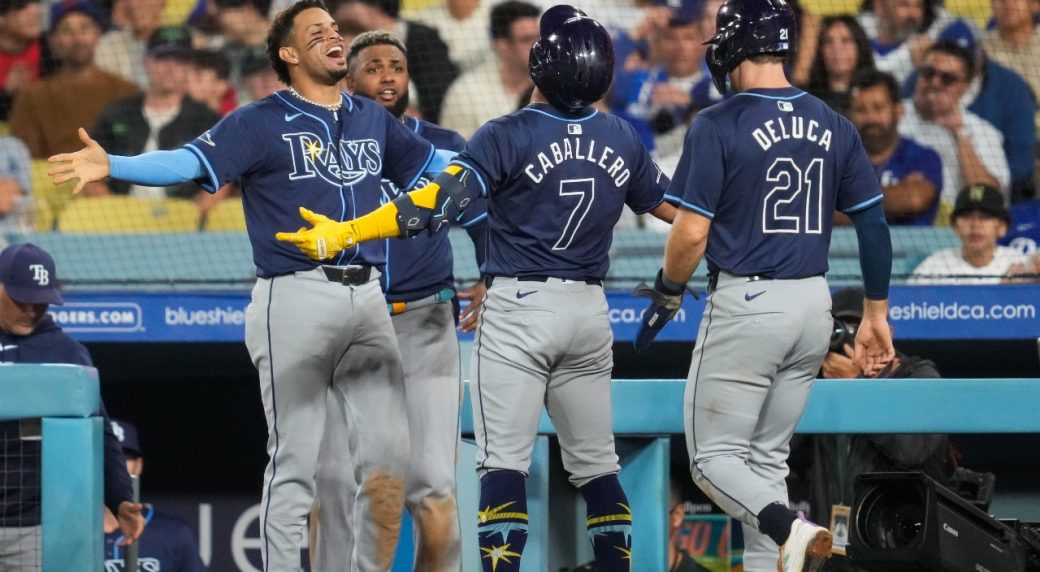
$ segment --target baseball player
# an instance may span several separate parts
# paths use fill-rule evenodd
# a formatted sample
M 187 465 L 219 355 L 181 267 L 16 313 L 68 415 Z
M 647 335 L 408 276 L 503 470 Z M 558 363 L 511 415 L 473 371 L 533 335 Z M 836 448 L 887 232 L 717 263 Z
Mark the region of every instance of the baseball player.
M 177 516 L 157 510 L 152 504 L 143 504 L 143 514 L 146 526 L 139 540 L 138 570 L 149 572 L 206 572 L 207 568 L 201 559 L 194 532 L 186 522 Z M 109 425 L 119 442 L 126 459 L 126 469 L 130 475 L 140 478 L 144 465 L 137 429 L 130 423 L 117 419 L 110 419 Z M 125 550 L 121 545 L 124 538 L 111 513 L 106 511 L 104 517 L 105 572 L 138 572 L 128 567 Z
M 652 299 L 636 343 L 643 348 L 680 307 L 684 286 L 703 257 L 708 258 L 709 296 L 699 328 L 685 395 L 685 428 L 693 478 L 712 500 L 745 525 L 744 569 L 750 572 L 817 570 L 831 553 L 831 532 L 790 513 L 785 482 L 789 443 L 827 349 L 832 326 L 829 291 L 824 277 L 834 209 L 848 214 L 856 226 L 865 285 L 865 313 L 856 338 L 855 359 L 868 374 L 877 374 L 894 355 L 887 318 L 887 299 L 891 265 L 891 243 L 881 203 L 883 194 L 853 124 L 816 98 L 792 87 L 784 77 L 783 60 L 796 44 L 796 19 L 785 0 L 726 0 L 717 14 L 716 30 L 706 56 L 716 87 L 724 93 L 728 83 L 736 95 L 699 113 L 691 124 L 670 193 L 682 196 L 681 208 L 667 241 L 663 266 L 652 289 L 640 290 Z
M 456 506 L 455 477 L 458 444 L 461 385 L 458 338 L 455 329 L 452 248 L 446 232 L 386 242 L 386 269 L 381 278 L 403 362 L 411 443 L 411 457 L 406 485 L 406 505 L 413 518 L 416 550 L 414 563 L 417 570 L 461 570 L 461 537 Z M 404 114 L 409 102 L 409 73 L 405 47 L 395 35 L 385 31 L 370 31 L 358 35 L 349 46 L 347 86 L 352 93 L 376 100 L 412 130 L 441 150 L 461 151 L 466 141 L 454 132 Z M 326 447 L 324 443 L 347 443 L 346 426 L 334 417 L 327 422 L 318 474 L 319 523 L 317 546 L 311 547 L 319 570 L 331 570 L 348 560 L 354 543 L 348 526 L 356 484 L 350 471 L 343 470 L 350 462 L 336 456 L 344 447 Z M 482 198 L 456 218 L 474 241 L 478 264 L 482 263 L 486 231 L 486 208 Z M 479 296 L 467 309 L 463 321 L 474 322 L 485 289 L 482 283 L 464 296 Z M 384 178 L 382 186 L 384 203 L 399 197 L 402 191 L 391 181 Z M 424 176 L 417 185 L 429 183 Z M 331 404 L 338 411 L 338 399 Z
M 301 570 L 301 548 L 307 516 L 313 501 L 319 446 L 326 418 L 326 390 L 331 387 L 344 401 L 343 407 L 357 452 L 355 469 L 360 483 L 352 522 L 357 541 L 351 559 L 358 570 L 388 569 L 396 545 L 403 502 L 404 475 L 408 459 L 408 434 L 401 363 L 391 321 L 378 279 L 385 257 L 385 242 L 374 242 L 340 252 L 321 266 L 274 237 L 275 230 L 297 224 L 297 205 L 305 205 L 344 220 L 379 207 L 382 177 L 410 189 L 433 161 L 435 148 L 372 100 L 343 95 L 335 85 L 347 74 L 346 48 L 333 19 L 319 0 L 301 0 L 274 18 L 268 37 L 268 54 L 275 71 L 288 88 L 233 112 L 181 150 L 149 152 L 132 158 L 110 156 L 81 130 L 86 149 L 50 158 L 59 165 L 48 171 L 57 184 L 78 177 L 77 187 L 109 176 L 156 187 L 196 179 L 209 191 L 238 179 L 243 190 L 246 221 L 258 277 L 246 315 L 246 343 L 258 372 L 269 433 L 261 512 L 261 549 L 265 572 Z
M 453 203 L 464 209 L 476 195 L 488 196 L 488 253 L 484 268 L 488 289 L 475 341 L 471 368 L 478 471 L 482 478 L 477 531 L 484 571 L 518 571 L 528 533 L 525 482 L 542 406 L 546 407 L 559 436 L 565 468 L 587 502 L 588 530 L 600 571 L 630 570 L 632 512 L 617 477 L 619 469 L 611 426 L 610 376 L 612 367 L 612 337 L 602 285 L 609 263 L 608 254 L 613 228 L 626 204 L 639 213 L 649 212 L 670 222 L 676 209 L 663 201 L 667 182 L 628 123 L 590 107 L 609 87 L 613 70 L 613 47 L 609 36 L 600 24 L 572 6 L 553 6 L 541 18 L 539 39 L 530 52 L 530 72 L 536 86 L 530 106 L 485 124 L 450 165 L 431 185 L 403 196 L 370 215 L 340 224 L 320 223 L 308 231 L 278 235 L 313 256 L 331 256 L 343 245 L 443 226 L 442 210 Z

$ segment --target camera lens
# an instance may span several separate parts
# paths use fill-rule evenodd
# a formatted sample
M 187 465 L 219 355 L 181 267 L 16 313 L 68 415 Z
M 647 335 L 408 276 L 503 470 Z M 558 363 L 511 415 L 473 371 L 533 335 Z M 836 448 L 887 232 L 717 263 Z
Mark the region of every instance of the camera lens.
M 881 486 L 867 494 L 860 506 L 855 518 L 863 539 L 868 547 L 880 549 L 901 549 L 919 545 L 922 541 L 925 518 L 925 503 L 920 491 L 913 488 L 909 489 L 890 486 Z
M 844 320 L 835 318 L 833 321 L 833 327 L 830 339 L 829 350 L 833 352 L 844 353 L 844 346 L 854 344 L 856 325 L 848 322 Z

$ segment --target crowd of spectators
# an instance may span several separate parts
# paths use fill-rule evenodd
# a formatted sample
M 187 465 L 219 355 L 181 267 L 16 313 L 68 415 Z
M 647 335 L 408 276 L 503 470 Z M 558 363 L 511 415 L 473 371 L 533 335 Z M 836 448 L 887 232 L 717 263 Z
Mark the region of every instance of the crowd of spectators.
M 792 80 L 856 123 L 884 190 L 889 221 L 892 225 L 948 226 L 959 192 L 977 184 L 998 190 L 1011 210 L 1010 230 L 1036 221 L 1015 219 L 1038 210 L 1013 206 L 1036 200 L 1038 99 L 1040 91 L 1040 3 L 1036 0 L 991 0 L 991 19 L 958 17 L 943 8 L 941 0 L 866 0 L 855 13 L 818 16 L 791 0 L 801 21 L 797 52 L 787 64 Z M 0 0 L 0 134 L 14 137 L 3 141 L 4 159 L 0 164 L 0 217 L 10 218 L 19 203 L 31 203 L 33 190 L 21 144 L 35 162 L 79 147 L 76 127 L 83 126 L 107 148 L 127 154 L 178 147 L 234 109 L 283 88 L 270 68 L 264 42 L 271 17 L 288 5 L 288 0 L 198 0 L 182 21 L 170 22 L 167 0 Z M 400 0 L 329 0 L 329 8 L 347 40 L 364 30 L 381 29 L 397 33 L 409 48 L 412 77 L 410 113 L 471 136 L 486 120 L 525 105 L 532 86 L 527 71 L 528 52 L 538 33 L 538 17 L 550 0 L 446 0 L 402 5 Z M 721 100 L 703 57 L 721 0 L 592 0 L 578 4 L 610 27 L 615 39 L 616 71 L 613 89 L 598 105 L 631 121 L 666 174 L 674 169 L 687 126 L 698 111 Z M 195 199 L 202 214 L 237 189 L 227 188 L 211 199 L 190 188 L 160 189 L 126 188 L 94 184 L 88 193 Z M 1015 244 L 1029 252 L 1036 240 Z M 19 228 L 7 221 L 2 229 Z

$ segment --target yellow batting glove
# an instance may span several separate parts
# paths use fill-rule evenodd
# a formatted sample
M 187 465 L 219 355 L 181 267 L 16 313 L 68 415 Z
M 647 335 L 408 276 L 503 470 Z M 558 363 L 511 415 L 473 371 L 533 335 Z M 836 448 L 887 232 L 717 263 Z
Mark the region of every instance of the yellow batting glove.
M 321 261 L 336 257 L 344 250 L 355 246 L 357 242 L 357 234 L 354 221 L 338 222 L 300 206 L 300 214 L 313 227 L 309 229 L 302 227 L 295 233 L 280 232 L 275 235 L 276 240 L 292 243 L 310 258 Z

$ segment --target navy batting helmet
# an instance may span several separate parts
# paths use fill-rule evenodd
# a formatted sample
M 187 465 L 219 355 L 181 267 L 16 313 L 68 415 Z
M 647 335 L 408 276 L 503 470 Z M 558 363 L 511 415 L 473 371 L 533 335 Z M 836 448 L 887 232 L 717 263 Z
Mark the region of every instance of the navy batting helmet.
M 614 67 L 614 53 L 611 39 L 607 31 L 598 22 L 572 6 L 557 5 L 546 11 L 540 20 L 540 36 L 531 49 L 529 59 L 530 76 L 539 90 L 554 107 L 566 114 L 576 114 L 602 97 L 611 84 Z
M 706 54 L 706 58 L 715 85 L 721 93 L 726 93 L 726 76 L 744 60 L 753 55 L 766 53 L 785 54 L 795 50 L 797 20 L 792 8 L 785 0 L 727 0 L 718 11 L 716 19 L 716 34 L 705 43 L 710 45 Z

